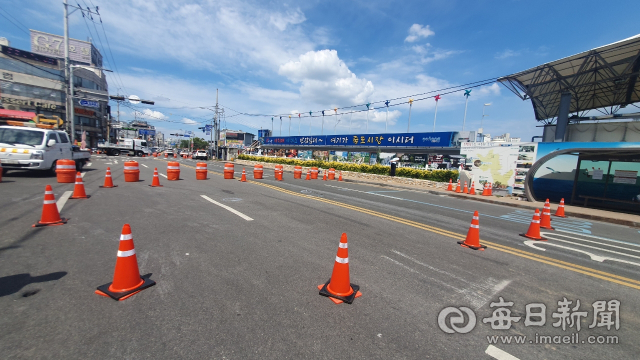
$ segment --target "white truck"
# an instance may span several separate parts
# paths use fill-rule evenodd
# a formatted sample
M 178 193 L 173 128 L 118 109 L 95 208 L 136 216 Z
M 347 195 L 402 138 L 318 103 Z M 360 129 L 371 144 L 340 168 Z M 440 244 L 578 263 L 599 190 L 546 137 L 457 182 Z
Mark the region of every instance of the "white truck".
M 107 155 L 114 156 L 118 156 L 122 153 L 126 153 L 130 155 L 137 156 L 142 156 L 143 154 L 147 156 L 152 154 L 151 150 L 147 147 L 147 143 L 145 140 L 137 139 L 120 139 L 116 144 L 108 143 L 98 144 L 98 149 L 105 152 Z
M 81 171 L 86 162 L 90 160 L 91 153 L 87 150 L 80 150 L 77 146 L 73 146 L 65 132 L 55 129 L 47 129 L 24 126 L 0 126 L 0 159 L 3 173 L 9 170 L 35 170 L 48 171 L 55 175 L 56 162 L 61 159 L 75 160 L 77 170 Z

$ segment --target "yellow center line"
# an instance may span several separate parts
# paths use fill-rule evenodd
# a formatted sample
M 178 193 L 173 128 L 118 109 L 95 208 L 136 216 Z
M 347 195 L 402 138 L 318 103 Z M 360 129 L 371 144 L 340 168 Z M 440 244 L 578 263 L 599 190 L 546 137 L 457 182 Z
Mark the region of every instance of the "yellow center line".
M 483 240 L 482 243 L 489 246 L 493 249 L 531 260 L 561 268 L 593 277 L 625 286 L 640 290 L 640 281 L 587 267 L 532 253 L 508 246 Z M 265 187 L 294 196 L 301 197 L 313 200 L 371 215 L 431 232 L 440 234 L 458 240 L 466 240 L 465 235 L 440 228 L 424 224 L 371 210 L 364 208 L 314 196 L 302 194 L 276 186 L 250 180 L 246 182 Z M 208 170 L 208 172 L 218 175 L 224 174 Z M 185 167 L 196 168 L 186 164 Z

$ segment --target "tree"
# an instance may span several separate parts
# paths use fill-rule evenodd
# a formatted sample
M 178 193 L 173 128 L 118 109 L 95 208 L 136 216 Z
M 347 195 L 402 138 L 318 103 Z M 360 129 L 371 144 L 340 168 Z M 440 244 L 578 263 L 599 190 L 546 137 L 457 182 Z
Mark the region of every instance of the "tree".
M 197 137 L 196 137 L 193 139 L 194 149 L 208 149 L 209 145 L 207 141 L 201 138 Z
M 183 149 L 185 148 L 189 148 L 189 142 L 190 144 L 189 140 L 182 140 L 180 141 L 180 145 L 179 147 Z

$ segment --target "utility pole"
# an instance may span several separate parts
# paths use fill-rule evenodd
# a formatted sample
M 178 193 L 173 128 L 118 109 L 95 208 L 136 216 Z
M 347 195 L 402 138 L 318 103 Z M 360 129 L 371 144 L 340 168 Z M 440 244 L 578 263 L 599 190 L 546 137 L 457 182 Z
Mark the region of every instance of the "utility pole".
M 218 109 L 219 111 L 218 102 L 218 89 L 216 89 L 216 101 L 214 117 L 214 133 L 215 141 L 214 139 L 215 149 L 215 155 L 216 159 L 218 159 L 218 155 L 219 127 L 219 122 Z
M 72 94 L 69 94 L 70 83 L 69 64 L 69 41 L 68 18 L 68 4 L 67 0 L 64 0 L 64 60 L 65 82 L 66 104 L 66 110 L 65 115 L 67 123 L 67 130 L 70 135 L 72 146 L 74 143 L 74 122 L 72 116 L 71 118 L 70 110 L 73 106 Z

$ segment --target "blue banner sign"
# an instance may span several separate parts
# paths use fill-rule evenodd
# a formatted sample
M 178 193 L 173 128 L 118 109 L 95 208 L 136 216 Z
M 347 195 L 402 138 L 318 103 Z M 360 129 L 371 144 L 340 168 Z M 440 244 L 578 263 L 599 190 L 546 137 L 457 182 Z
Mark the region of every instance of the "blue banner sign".
M 82 106 L 88 107 L 99 108 L 99 104 L 97 101 L 93 101 L 82 99 L 83 100 L 79 100 L 79 104 Z
M 321 148 L 337 146 L 354 147 L 371 147 L 375 148 L 380 147 L 448 147 L 452 146 L 453 138 L 456 132 L 432 132 L 428 133 L 407 133 L 385 134 L 332 135 L 308 136 L 264 137 L 264 145 L 279 146 L 285 147 L 290 146 L 312 146 Z
M 156 133 L 155 130 L 143 129 L 139 129 L 138 132 L 139 135 L 146 135 L 155 136 Z

